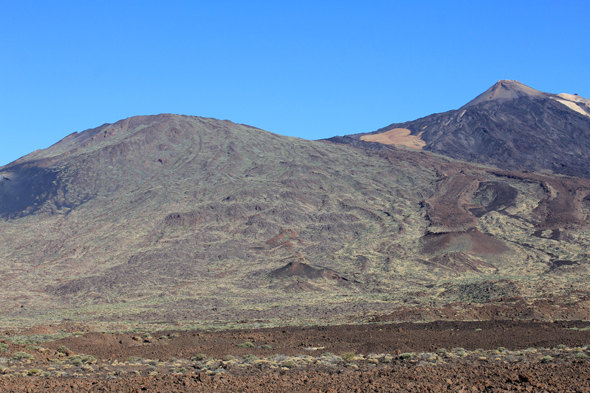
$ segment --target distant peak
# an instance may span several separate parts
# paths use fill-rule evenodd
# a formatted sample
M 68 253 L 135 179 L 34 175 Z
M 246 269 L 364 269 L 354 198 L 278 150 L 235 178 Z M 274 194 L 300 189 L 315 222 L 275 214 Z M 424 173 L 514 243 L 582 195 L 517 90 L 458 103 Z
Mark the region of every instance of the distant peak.
M 465 105 L 464 104 L 463 108 L 476 105 L 488 101 L 510 101 L 525 96 L 533 98 L 542 98 L 549 97 L 549 94 L 536 90 L 516 80 L 500 80 L 487 90 Z

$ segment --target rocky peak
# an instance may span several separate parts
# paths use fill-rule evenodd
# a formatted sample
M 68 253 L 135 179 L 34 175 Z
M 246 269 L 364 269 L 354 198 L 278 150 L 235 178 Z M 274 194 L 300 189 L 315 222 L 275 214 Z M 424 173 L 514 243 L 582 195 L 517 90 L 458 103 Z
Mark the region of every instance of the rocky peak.
M 532 98 L 548 98 L 550 94 L 539 91 L 527 86 L 520 82 L 515 80 L 500 80 L 487 90 L 462 107 L 464 108 L 480 104 L 481 103 L 491 101 L 510 101 L 525 96 Z

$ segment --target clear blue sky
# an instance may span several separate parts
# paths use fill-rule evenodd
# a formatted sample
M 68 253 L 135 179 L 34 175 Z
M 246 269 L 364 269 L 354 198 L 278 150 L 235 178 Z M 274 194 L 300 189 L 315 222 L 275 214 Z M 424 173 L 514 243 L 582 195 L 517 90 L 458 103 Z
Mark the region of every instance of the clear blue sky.
M 227 119 L 256 126 L 276 133 L 311 139 L 371 131 L 386 125 L 460 107 L 500 79 L 516 79 L 536 89 L 553 93 L 569 92 L 590 98 L 590 2 L 586 1 L 316 1 L 124 1 L 28 1 L 0 0 L 0 166 L 36 149 L 45 148 L 69 134 L 136 115 L 174 113 Z

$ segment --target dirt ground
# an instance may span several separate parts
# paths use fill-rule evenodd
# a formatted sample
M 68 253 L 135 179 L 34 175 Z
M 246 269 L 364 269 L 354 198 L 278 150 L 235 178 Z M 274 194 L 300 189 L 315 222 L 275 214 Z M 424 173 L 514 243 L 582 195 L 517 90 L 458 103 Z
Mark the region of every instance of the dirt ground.
M 293 392 L 379 392 L 383 391 L 434 392 L 458 391 L 469 392 L 521 391 L 536 392 L 590 392 L 590 329 L 583 330 L 589 322 L 561 322 L 549 323 L 514 321 L 491 321 L 487 322 L 452 322 L 352 325 L 317 327 L 293 327 L 215 332 L 193 331 L 112 334 L 92 333 L 39 344 L 35 347 L 3 342 L 9 348 L 0 355 L 0 391 L 5 392 L 144 392 L 199 392 L 203 391 L 244 392 L 288 391 Z

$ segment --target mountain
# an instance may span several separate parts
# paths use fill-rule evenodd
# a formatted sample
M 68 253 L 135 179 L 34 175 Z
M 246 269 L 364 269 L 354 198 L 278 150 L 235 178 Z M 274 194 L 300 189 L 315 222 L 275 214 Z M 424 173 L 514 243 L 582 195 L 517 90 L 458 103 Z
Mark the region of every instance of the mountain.
M 39 150 L 0 168 L 0 311 L 3 326 L 74 321 L 97 324 L 190 323 L 202 326 L 232 326 L 243 321 L 260 324 L 317 323 L 372 320 L 392 313 L 401 320 L 518 318 L 565 319 L 590 317 L 590 293 L 586 286 L 590 267 L 590 180 L 504 170 L 457 161 L 417 149 L 366 149 L 362 140 L 355 146 L 287 137 L 224 120 L 165 114 L 135 117 L 70 135 L 45 150 Z
M 579 177 L 590 178 L 590 100 L 571 94 L 550 94 L 539 91 L 513 80 L 501 80 L 486 91 L 459 109 L 432 115 L 413 121 L 393 124 L 373 132 L 333 138 L 333 142 L 356 143 L 352 141 L 377 142 L 388 145 L 403 146 L 433 152 L 457 159 L 513 170 L 541 171 Z

